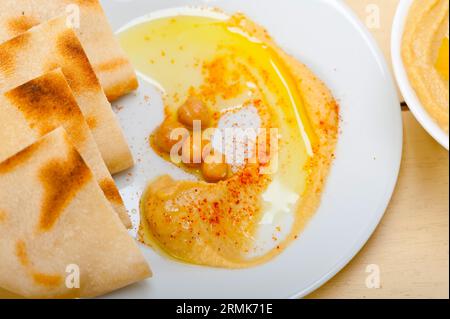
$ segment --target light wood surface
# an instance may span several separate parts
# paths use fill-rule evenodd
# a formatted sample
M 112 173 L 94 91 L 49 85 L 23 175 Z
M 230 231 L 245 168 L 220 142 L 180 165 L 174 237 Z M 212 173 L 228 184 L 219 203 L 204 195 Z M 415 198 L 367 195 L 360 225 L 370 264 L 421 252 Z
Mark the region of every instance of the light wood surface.
M 385 56 L 386 60 L 391 68 L 391 72 L 393 73 L 390 44 L 392 26 L 397 6 L 400 0 L 344 0 L 354 11 L 358 15 L 365 25 L 371 32 L 377 41 L 381 49 Z M 397 87 L 398 93 L 403 103 L 403 98 L 400 89 Z
M 397 187 L 389 207 L 380 225 L 368 243 L 351 263 L 333 279 L 308 298 L 449 298 L 449 154 L 434 141 L 419 125 L 410 112 L 404 111 L 403 115 L 405 136 L 404 153 L 401 171 Z M 390 62 L 390 29 L 398 0 L 346 0 L 374 34 L 387 58 Z M 372 270 L 374 266 L 379 269 L 380 281 L 380 289 L 367 288 L 366 281 L 371 274 L 365 271 Z M 374 24 L 373 16 L 375 8 L 378 7 L 380 20 L 379 27 Z M 0 290 L 0 297 L 15 297 L 5 293 Z
M 401 171 L 397 187 L 386 214 L 378 228 L 367 244 L 352 262 L 338 275 L 308 298 L 449 298 L 449 154 L 432 139 L 417 122 L 409 111 L 403 111 L 403 117 L 405 138 L 404 147 L 404 154 Z M 398 0 L 346 0 L 364 22 L 368 21 L 370 27 L 372 22 L 367 16 L 373 12 L 373 5 L 378 6 L 380 14 L 380 28 L 369 28 L 373 33 L 386 55 L 387 60 L 390 61 L 390 29 Z M 369 289 L 366 284 L 367 278 L 373 274 L 373 266 L 379 272 L 380 289 Z
M 344 0 L 355 12 L 374 36 L 378 42 L 389 64 L 391 60 L 390 53 L 390 47 L 391 29 L 395 13 L 399 0 Z
M 448 298 L 449 294 L 449 189 L 449 153 L 436 143 L 421 127 L 408 110 L 403 115 L 405 137 L 403 162 L 397 187 L 388 209 L 381 223 L 372 237 L 355 259 L 340 273 L 329 282 L 309 297 L 314 298 Z M 369 275 L 366 271 L 369 265 L 379 266 L 380 276 L 380 289 L 368 289 L 365 281 Z

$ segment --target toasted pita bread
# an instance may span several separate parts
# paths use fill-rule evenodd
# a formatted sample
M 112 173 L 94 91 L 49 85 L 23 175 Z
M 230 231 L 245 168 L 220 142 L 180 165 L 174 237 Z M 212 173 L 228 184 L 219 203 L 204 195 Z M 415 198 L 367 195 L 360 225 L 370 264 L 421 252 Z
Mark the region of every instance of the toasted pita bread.
M 118 122 L 92 68 L 74 31 L 66 26 L 65 18 L 60 17 L 49 21 L 32 29 L 0 45 L 0 92 L 4 92 L 57 68 L 61 68 L 87 121 L 104 160 L 108 168 L 112 174 L 125 170 L 133 165 L 132 156 Z
M 19 35 L 34 26 L 61 15 L 68 13 L 70 21 L 77 22 L 78 12 L 80 17 L 80 27 L 76 31 L 84 47 L 98 77 L 110 101 L 114 100 L 136 89 L 138 85 L 135 73 L 113 33 L 99 1 L 95 0 L 2 0 L 0 14 L 0 43 Z
M 24 298 L 20 296 L 12 293 L 8 291 L 1 288 L 0 289 L 0 299 L 20 299 Z
M 0 163 L 27 146 L 33 144 L 36 140 L 61 126 L 65 128 L 71 141 L 94 174 L 105 195 L 127 228 L 131 228 L 131 223 L 120 194 L 103 160 L 87 124 L 62 72 L 58 69 L 26 83 L 12 90 L 0 95 L 0 112 L 2 120 L 0 124 L 0 140 L 3 144 L 0 148 Z
M 0 287 L 28 298 L 56 298 L 93 297 L 110 292 L 151 276 L 151 272 L 135 241 L 131 238 L 96 182 L 94 176 L 74 147 L 63 129 L 59 128 L 0 164 Z M 78 274 L 80 287 L 76 290 Z

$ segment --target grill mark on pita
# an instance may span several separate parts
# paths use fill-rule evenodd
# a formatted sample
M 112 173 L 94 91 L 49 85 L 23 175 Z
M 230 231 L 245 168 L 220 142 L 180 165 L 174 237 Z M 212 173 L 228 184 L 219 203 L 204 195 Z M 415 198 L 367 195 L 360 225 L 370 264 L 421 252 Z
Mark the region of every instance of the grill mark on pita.
M 105 179 L 100 182 L 100 186 L 107 199 L 111 202 L 117 203 L 119 204 L 123 204 L 123 200 L 118 190 L 116 185 L 112 179 Z
M 30 264 L 28 256 L 25 242 L 22 240 L 20 240 L 16 242 L 16 255 L 21 265 L 25 267 L 28 267 Z
M 98 80 L 87 56 L 81 44 L 73 30 L 69 29 L 61 33 L 57 40 L 57 49 L 59 54 L 64 57 L 66 62 L 63 68 L 63 72 L 67 79 L 71 88 L 78 91 L 82 90 L 93 91 L 100 89 L 100 85 Z
M 83 120 L 83 116 L 64 78 L 56 73 L 50 73 L 26 83 L 5 94 L 6 98 L 23 114 L 32 129 L 38 131 L 41 136 L 50 132 L 60 126 L 62 122 L 67 122 L 74 123 L 69 127 L 73 130 L 79 131 L 82 128 L 80 124 Z M 76 133 L 79 138 L 82 134 Z
M 59 286 L 62 282 L 62 277 L 59 275 L 51 275 L 40 273 L 33 273 L 32 276 L 33 279 L 36 284 L 50 288 Z
M 4 74 L 7 77 L 13 74 L 16 66 L 16 58 L 17 54 L 27 43 L 31 37 L 30 33 L 24 33 L 0 45 L 0 72 Z
M 30 16 L 22 15 L 21 16 L 11 19 L 7 21 L 7 26 L 11 34 L 19 34 L 23 33 L 27 31 L 33 27 L 39 24 L 39 21 L 35 18 Z
M 96 66 L 96 68 L 98 71 L 105 72 L 110 72 L 115 70 L 119 68 L 124 65 L 126 65 L 129 63 L 127 59 L 123 58 L 116 58 L 111 60 L 100 64 Z
M 17 153 L 13 156 L 1 163 L 0 164 L 0 175 L 9 173 L 32 158 L 34 154 L 38 151 L 43 141 L 39 141 L 21 151 Z
M 39 221 L 39 229 L 45 232 L 51 230 L 66 207 L 70 204 L 72 200 L 83 187 L 88 182 L 92 179 L 92 175 L 89 169 L 77 151 L 72 150 L 66 160 L 51 160 L 40 170 L 39 177 L 44 189 L 44 196 Z

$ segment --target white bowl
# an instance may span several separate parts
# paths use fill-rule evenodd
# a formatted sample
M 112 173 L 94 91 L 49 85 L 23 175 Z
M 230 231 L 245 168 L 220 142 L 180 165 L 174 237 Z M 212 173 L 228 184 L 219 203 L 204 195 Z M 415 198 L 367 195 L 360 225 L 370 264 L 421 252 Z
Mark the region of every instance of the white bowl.
M 414 0 L 401 0 L 397 9 L 392 29 L 391 44 L 391 51 L 393 64 L 395 75 L 401 91 L 409 108 L 419 122 L 430 135 L 439 143 L 449 151 L 449 136 L 437 123 L 429 114 L 419 99 L 409 80 L 403 61 L 401 51 L 403 34 L 410 7 Z

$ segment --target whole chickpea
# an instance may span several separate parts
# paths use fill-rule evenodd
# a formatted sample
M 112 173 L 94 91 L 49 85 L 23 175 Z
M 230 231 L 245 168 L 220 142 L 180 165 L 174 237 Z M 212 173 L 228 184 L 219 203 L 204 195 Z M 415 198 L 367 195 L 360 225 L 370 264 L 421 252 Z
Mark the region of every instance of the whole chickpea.
M 181 136 L 177 139 L 171 139 L 171 135 L 173 131 L 182 128 L 184 128 L 183 125 L 178 122 L 171 119 L 166 119 L 156 130 L 154 134 L 154 142 L 157 147 L 161 150 L 167 153 L 170 153 L 174 145 L 186 138 L 186 136 Z M 185 133 L 189 134 L 188 132 Z
M 202 149 L 204 145 L 203 142 L 199 142 L 194 139 L 192 135 L 191 134 L 190 138 L 186 138 L 183 144 L 182 149 L 182 160 L 183 164 L 189 167 L 195 168 L 200 166 L 202 162 Z
M 178 112 L 178 120 L 186 126 L 192 129 L 193 123 L 196 120 L 202 121 L 201 122 L 202 127 L 205 128 L 209 126 L 211 121 L 211 115 L 209 109 L 203 101 L 195 97 L 189 97 L 184 104 L 179 107 Z
M 202 165 L 202 172 L 203 176 L 207 182 L 211 182 L 212 183 L 221 181 L 226 179 L 228 175 L 228 171 L 229 167 L 225 160 L 225 156 L 219 153 L 213 153 L 215 154 L 208 155 Z

